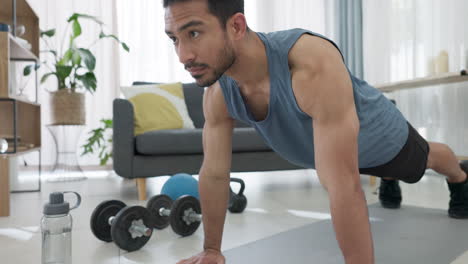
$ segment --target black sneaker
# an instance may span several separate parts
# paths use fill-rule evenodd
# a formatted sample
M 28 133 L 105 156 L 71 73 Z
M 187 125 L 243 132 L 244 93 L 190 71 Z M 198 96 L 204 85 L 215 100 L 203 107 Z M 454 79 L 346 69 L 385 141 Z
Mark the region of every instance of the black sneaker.
M 395 209 L 400 208 L 401 202 L 402 200 L 401 189 L 399 185 L 399 180 L 386 180 L 382 178 L 381 179 L 379 190 L 379 199 L 381 204 L 384 208 Z
M 468 179 L 464 182 L 460 183 L 447 183 L 450 191 L 450 197 L 449 208 L 448 213 L 450 217 L 458 219 L 468 219 Z M 468 174 L 468 161 L 464 161 L 459 164 L 463 171 Z

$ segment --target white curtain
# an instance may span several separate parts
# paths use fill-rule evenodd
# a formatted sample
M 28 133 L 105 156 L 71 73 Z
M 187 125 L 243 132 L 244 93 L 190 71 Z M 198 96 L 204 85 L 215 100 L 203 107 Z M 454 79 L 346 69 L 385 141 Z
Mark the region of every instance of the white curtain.
M 194 81 L 178 60 L 172 44 L 165 33 L 164 12 L 162 5 L 162 1 L 148 0 L 122 0 L 117 2 L 117 12 L 119 33 L 122 39 L 132 48 L 132 52 L 128 54 L 121 52 L 121 65 L 120 69 L 121 85 L 131 85 L 133 81 L 166 82 L 174 81 L 189 82 Z
M 179 62 L 172 45 L 164 32 L 164 11 L 161 1 L 147 0 L 134 1 L 130 0 L 122 0 L 117 2 L 118 25 L 120 35 L 134 50 L 129 54 L 121 53 L 121 85 L 129 85 L 135 81 L 175 82 L 173 81 L 193 82 L 192 77 L 187 73 Z M 305 28 L 326 35 L 325 10 L 325 0 L 297 0 L 293 1 L 271 0 L 245 0 L 245 11 L 248 25 L 253 31 L 267 32 L 298 27 Z
M 296 0 L 292 1 L 276 0 L 245 0 L 246 17 L 250 26 L 254 31 L 267 32 L 296 28 L 304 28 L 323 35 L 327 35 L 326 18 L 326 14 L 325 10 L 327 1 L 323 0 Z
M 386 1 L 364 0 L 364 22 L 365 32 L 364 37 L 366 78 L 373 83 L 388 82 L 427 76 L 431 74 L 431 60 L 438 56 L 442 50 L 449 54 L 449 69 L 453 72 L 462 68 L 462 61 L 466 60 L 468 36 L 468 31 L 466 27 L 468 7 L 468 1 L 462 0 L 394 0 Z M 465 52 L 465 58 L 462 58 L 461 54 Z M 374 66 L 379 62 L 379 67 Z
M 457 72 L 468 66 L 468 31 L 466 27 L 468 20 L 468 1 L 464 0 L 364 0 L 363 4 L 364 28 L 364 57 L 365 79 L 372 84 L 385 83 L 428 76 L 434 73 L 434 59 L 443 51 L 448 53 L 450 72 Z M 426 139 L 446 143 L 453 147 L 456 154 L 468 156 L 468 120 L 466 116 L 468 105 L 465 100 L 468 96 L 468 82 L 457 84 L 441 85 L 392 93 L 387 96 L 396 99 L 398 108 Z
M 87 93 L 86 98 L 87 124 L 82 133 L 79 142 L 77 142 L 78 146 L 83 145 L 88 137 L 87 132 L 100 125 L 99 120 L 103 118 L 112 118 L 112 101 L 118 95 L 119 79 L 119 45 L 109 39 L 105 39 L 92 47 L 91 49 L 96 57 L 96 67 L 95 72 L 98 82 L 96 92 L 92 95 Z M 60 36 L 51 39 L 51 44 L 60 50 L 67 23 L 66 20 L 74 13 L 81 13 L 96 16 L 107 25 L 105 28 L 105 33 L 118 35 L 117 28 L 115 0 L 102 0 L 98 1 L 90 0 L 69 0 L 65 1 L 57 0 L 29 0 L 29 2 L 37 14 L 40 19 L 40 26 L 41 30 L 57 28 L 56 36 Z M 49 97 L 46 90 L 52 90 L 56 89 L 56 81 L 50 78 L 47 82 L 39 87 L 39 100 L 41 104 L 42 120 L 42 147 L 41 151 L 42 157 L 42 164 L 46 166 L 52 165 L 55 161 L 55 145 L 52 137 L 45 126 L 50 123 L 50 114 Z M 99 34 L 99 26 L 83 20 L 82 25 L 83 35 L 77 39 L 77 43 L 85 47 L 89 47 Z M 90 156 L 79 157 L 79 164 L 82 166 L 99 164 L 99 160 L 96 155 L 88 155 Z M 45 73 L 44 69 L 40 69 L 39 73 L 41 77 Z M 41 41 L 41 50 L 47 49 Z M 77 153 L 81 154 L 82 150 L 80 146 Z

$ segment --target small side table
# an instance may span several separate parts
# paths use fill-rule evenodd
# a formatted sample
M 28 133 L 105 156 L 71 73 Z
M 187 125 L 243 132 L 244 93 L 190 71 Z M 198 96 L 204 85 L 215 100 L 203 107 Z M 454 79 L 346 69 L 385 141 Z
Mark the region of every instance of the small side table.
M 77 146 L 79 137 L 85 125 L 47 125 L 47 127 L 53 137 L 56 147 L 56 158 L 51 177 L 48 178 L 49 183 L 50 182 L 79 181 L 87 179 L 78 163 L 77 152 Z

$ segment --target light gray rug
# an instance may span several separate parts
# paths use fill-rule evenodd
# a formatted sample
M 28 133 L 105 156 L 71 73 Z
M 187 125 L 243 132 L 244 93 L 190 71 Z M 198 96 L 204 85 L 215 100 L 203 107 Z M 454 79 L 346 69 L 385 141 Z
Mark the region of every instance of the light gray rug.
M 372 221 L 371 225 L 375 247 L 376 263 L 381 264 L 448 264 L 464 253 L 468 251 L 468 220 L 459 220 L 448 218 L 446 210 L 429 209 L 417 207 L 404 206 L 400 209 L 395 210 L 385 209 L 376 204 L 369 207 L 369 213 L 371 218 L 381 219 L 383 221 Z M 229 250 L 224 252 L 228 264 L 244 264 L 248 263 L 263 264 L 304 264 L 308 263 L 327 264 L 340 264 L 344 262 L 335 237 L 331 220 L 324 220 L 285 232 Z

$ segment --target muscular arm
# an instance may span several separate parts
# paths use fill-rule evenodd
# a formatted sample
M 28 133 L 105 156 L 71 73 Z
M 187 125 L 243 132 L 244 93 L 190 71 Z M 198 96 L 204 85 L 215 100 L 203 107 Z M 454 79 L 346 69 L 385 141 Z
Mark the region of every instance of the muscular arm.
M 204 96 L 203 104 L 205 119 L 205 124 L 203 130 L 203 140 L 204 158 L 200 173 L 199 187 L 205 236 L 204 249 L 209 249 L 219 251 L 221 250 L 221 243 L 224 224 L 228 201 L 229 191 L 229 183 L 232 149 L 232 139 L 233 121 L 227 111 L 221 89 L 217 83 L 207 89 Z
M 292 77 L 293 89 L 299 106 L 302 110 L 313 118 L 315 161 L 317 172 L 321 182 L 328 191 L 333 224 L 338 242 L 347 264 L 367 264 L 374 263 L 373 247 L 366 201 L 360 183 L 360 177 L 358 167 L 358 144 L 359 122 L 355 108 L 351 81 L 337 49 L 325 40 L 304 34 L 294 46 L 289 55 Z

